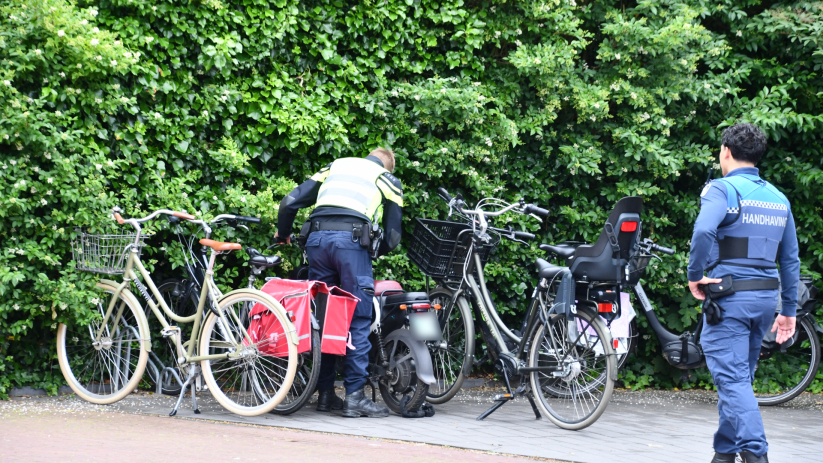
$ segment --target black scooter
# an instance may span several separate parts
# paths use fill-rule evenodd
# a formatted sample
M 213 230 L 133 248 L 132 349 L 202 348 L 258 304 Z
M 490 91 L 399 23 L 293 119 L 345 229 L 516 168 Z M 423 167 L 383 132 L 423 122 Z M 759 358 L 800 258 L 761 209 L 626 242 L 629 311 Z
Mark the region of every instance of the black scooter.
M 441 342 L 442 334 L 435 312 L 440 306 L 432 307 L 427 292 L 405 292 L 399 282 L 375 280 L 373 295 L 373 319 L 369 339 L 372 347 L 369 353 L 368 382 L 372 389 L 372 400 L 376 400 L 376 392 L 378 388 L 387 407 L 394 412 L 406 416 L 421 412 L 430 385 L 436 383 L 431 358 L 426 342 Z M 303 264 L 294 269 L 289 276 L 293 279 L 308 279 L 308 263 L 304 238 L 292 239 L 303 249 Z M 342 357 L 338 358 L 338 371 L 342 370 Z

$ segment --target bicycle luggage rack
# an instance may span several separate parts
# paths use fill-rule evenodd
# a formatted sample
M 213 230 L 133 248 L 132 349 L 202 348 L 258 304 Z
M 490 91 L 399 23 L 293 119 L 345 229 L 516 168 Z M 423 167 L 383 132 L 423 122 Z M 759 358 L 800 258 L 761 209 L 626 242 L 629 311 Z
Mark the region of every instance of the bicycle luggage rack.
M 415 227 L 410 240 L 407 254 L 410 260 L 425 274 L 436 279 L 442 279 L 463 278 L 463 267 L 472 242 L 472 228 L 469 224 L 454 222 L 417 218 L 415 223 Z M 500 241 L 478 245 L 476 251 L 480 257 L 482 265 L 486 263 L 492 251 Z

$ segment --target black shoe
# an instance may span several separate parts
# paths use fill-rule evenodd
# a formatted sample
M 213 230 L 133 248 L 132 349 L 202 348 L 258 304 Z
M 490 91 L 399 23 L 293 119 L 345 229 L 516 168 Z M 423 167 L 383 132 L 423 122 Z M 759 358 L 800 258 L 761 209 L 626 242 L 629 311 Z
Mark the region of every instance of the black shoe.
M 742 459 L 743 463 L 769 463 L 768 459 L 767 454 L 761 455 L 763 456 L 758 456 L 749 451 L 745 450 L 740 452 L 740 455 Z
M 368 417 L 386 417 L 390 414 L 388 408 L 376 404 L 365 396 L 364 388 L 362 388 L 352 394 L 347 394 L 344 403 L 342 416 L 353 418 L 365 416 Z
M 736 454 L 730 454 L 715 452 L 714 458 L 712 459 L 711 463 L 735 463 L 736 459 Z
M 334 389 L 327 390 L 320 390 L 318 400 L 316 411 L 327 412 L 331 410 L 342 410 L 344 401 L 336 395 Z

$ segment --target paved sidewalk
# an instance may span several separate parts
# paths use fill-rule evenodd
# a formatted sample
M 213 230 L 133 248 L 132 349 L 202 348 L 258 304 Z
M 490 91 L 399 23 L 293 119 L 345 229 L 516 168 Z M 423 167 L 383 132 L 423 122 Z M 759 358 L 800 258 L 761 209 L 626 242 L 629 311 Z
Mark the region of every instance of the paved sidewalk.
M 638 463 L 667 461 L 708 462 L 712 455 L 711 443 L 717 420 L 716 394 L 698 391 L 682 392 L 661 391 L 639 392 L 617 391 L 608 409 L 598 422 L 585 430 L 574 432 L 559 429 L 546 420 L 536 421 L 526 400 L 506 405 L 481 423 L 474 418 L 490 405 L 491 391 L 464 390 L 448 404 L 436 407 L 437 413 L 433 418 L 405 419 L 395 415 L 385 419 L 347 419 L 334 415 L 315 412 L 311 403 L 294 415 L 284 417 L 274 415 L 246 418 L 227 413 L 206 395 L 199 401 L 203 413 L 195 416 L 189 408 L 182 408 L 177 418 L 165 418 L 169 424 L 181 419 L 211 420 L 416 442 L 517 455 L 580 462 Z M 770 446 L 770 462 L 777 463 L 800 461 L 819 461 L 823 446 L 823 396 L 806 394 L 786 407 L 762 408 Z M 139 393 L 109 407 L 88 406 L 96 410 L 166 416 L 171 408 L 174 398 Z M 72 398 L 28 399 L 31 405 L 53 403 L 59 400 L 77 404 L 79 400 Z M 397 461 L 396 455 L 386 455 L 385 460 Z M 184 407 L 190 407 L 190 401 L 184 401 Z

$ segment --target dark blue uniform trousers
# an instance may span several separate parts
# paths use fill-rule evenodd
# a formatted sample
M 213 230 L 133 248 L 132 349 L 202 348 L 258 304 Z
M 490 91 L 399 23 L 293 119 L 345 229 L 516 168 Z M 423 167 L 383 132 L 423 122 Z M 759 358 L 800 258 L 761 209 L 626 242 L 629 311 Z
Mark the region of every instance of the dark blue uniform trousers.
M 309 264 L 309 279 L 321 281 L 329 285 L 337 286 L 359 298 L 350 326 L 351 342 L 355 349 L 348 348 L 344 364 L 344 382 L 346 393 L 350 394 L 364 387 L 367 377 L 367 370 L 371 345 L 368 340 L 373 310 L 373 296 L 365 291 L 373 292 L 374 284 L 371 259 L 367 250 L 360 246 L 359 242 L 353 242 L 352 233 L 339 231 L 315 231 L 309 237 L 306 247 Z M 322 354 L 318 390 L 327 390 L 334 387 L 336 355 Z
M 705 324 L 701 336 L 701 344 L 718 393 L 719 427 L 714 437 L 714 448 L 716 452 L 731 454 L 747 450 L 759 456 L 767 453 L 768 447 L 760 411 L 751 385 L 759 356 L 763 337 L 773 324 L 778 298 L 778 289 L 740 292 L 718 300 L 718 304 L 725 309 L 724 320 L 715 326 Z

